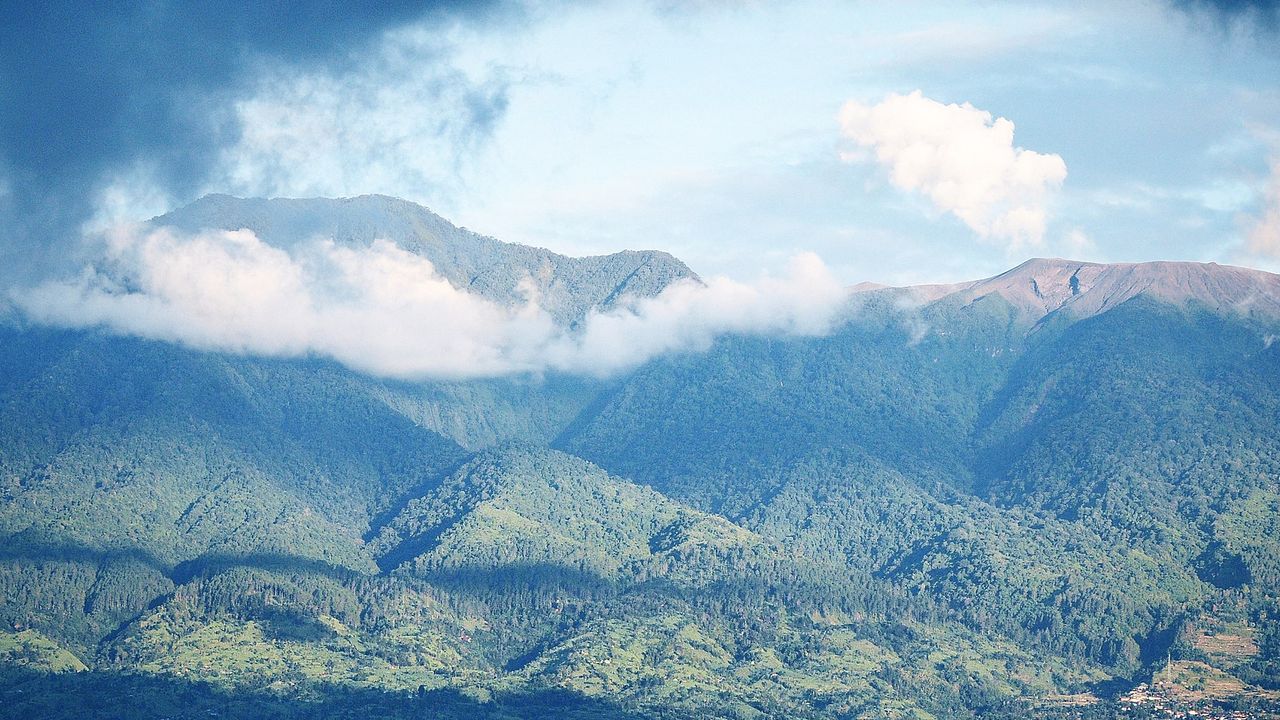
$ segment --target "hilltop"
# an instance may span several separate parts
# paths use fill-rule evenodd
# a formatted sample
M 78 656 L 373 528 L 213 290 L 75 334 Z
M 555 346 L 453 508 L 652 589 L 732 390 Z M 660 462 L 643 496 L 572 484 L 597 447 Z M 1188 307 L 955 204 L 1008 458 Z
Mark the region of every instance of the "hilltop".
M 320 237 L 341 245 L 364 246 L 377 239 L 390 240 L 403 249 L 425 258 L 457 288 L 469 290 L 504 304 L 518 304 L 525 300 L 520 284 L 531 280 L 541 306 L 558 321 L 570 324 L 582 319 L 591 308 L 608 308 L 624 296 L 651 297 L 676 280 L 698 278 L 684 263 L 662 251 L 624 251 L 602 256 L 570 257 L 544 249 L 509 243 L 456 226 L 420 205 L 394 197 L 373 195 L 334 199 L 247 199 L 214 194 L 149 221 L 153 227 L 171 227 L 188 232 L 249 229 L 267 244 L 285 248 Z

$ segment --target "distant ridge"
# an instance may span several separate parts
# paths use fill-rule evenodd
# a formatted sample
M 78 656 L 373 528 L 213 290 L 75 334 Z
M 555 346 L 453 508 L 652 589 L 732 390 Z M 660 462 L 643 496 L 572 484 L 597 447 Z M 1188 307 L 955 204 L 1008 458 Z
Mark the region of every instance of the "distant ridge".
M 532 280 L 541 304 L 559 323 L 573 326 L 593 308 L 608 309 L 625 297 L 651 297 L 679 279 L 697 279 L 695 272 L 667 252 L 628 250 L 601 256 L 571 257 L 540 248 L 504 242 L 456 226 L 426 208 L 406 200 L 382 195 L 332 199 L 240 198 L 215 193 L 150 221 L 153 226 L 171 226 L 185 231 L 250 229 L 266 243 L 285 248 L 319 237 L 349 246 L 363 246 L 382 238 L 431 261 L 439 273 L 455 285 L 507 305 L 522 303 L 521 281 Z M 851 292 L 904 294 L 917 303 L 949 302 L 966 304 L 991 294 L 1002 297 L 1033 322 L 1060 311 L 1078 319 L 1100 314 L 1140 294 L 1176 305 L 1196 304 L 1214 311 L 1280 318 L 1280 275 L 1241 267 L 1191 262 L 1097 263 L 1055 258 L 1033 258 L 995 277 L 960 283 L 892 287 L 862 282 L 850 288 Z
M 377 239 L 385 239 L 432 262 L 437 271 L 457 287 L 468 289 L 505 305 L 524 301 L 517 286 L 528 277 L 539 291 L 540 304 L 558 321 L 569 325 L 580 320 L 594 307 L 609 308 L 625 296 L 653 296 L 675 280 L 698 277 L 683 262 L 662 251 L 624 251 L 602 256 L 570 257 L 544 249 L 504 242 L 456 226 L 422 206 L 397 198 L 375 194 L 336 199 L 247 199 L 213 193 L 149 222 L 154 226 L 171 226 L 185 231 L 250 229 L 263 241 L 282 248 L 320 237 L 350 246 L 365 246 Z
M 949 285 L 925 285 L 894 289 L 907 292 L 921 302 L 929 303 L 939 301 L 967 303 L 989 295 L 998 295 L 1035 320 L 1056 312 L 1066 312 L 1077 318 L 1093 316 L 1107 311 L 1136 296 L 1143 295 L 1175 305 L 1196 304 L 1217 312 L 1280 317 L 1280 275 L 1254 269 L 1208 263 L 1157 261 L 1153 262 L 1104 264 L 1053 258 L 1034 258 L 992 278 Z

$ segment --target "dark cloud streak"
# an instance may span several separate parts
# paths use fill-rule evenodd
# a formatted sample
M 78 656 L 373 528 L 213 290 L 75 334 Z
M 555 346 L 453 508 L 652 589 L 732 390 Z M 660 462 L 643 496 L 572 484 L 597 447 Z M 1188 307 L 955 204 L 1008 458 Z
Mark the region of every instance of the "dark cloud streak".
M 55 2 L 5 2 L 0 10 L 0 184 L 8 177 L 8 194 L 0 194 L 0 261 L 5 269 L 34 269 L 42 263 L 40 250 L 57 249 L 92 212 L 93 193 L 103 176 L 142 163 L 170 193 L 182 198 L 200 186 L 218 150 L 238 135 L 227 103 L 255 70 L 274 64 L 340 67 L 354 58 L 386 29 L 416 21 L 486 20 L 506 11 L 499 2 L 390 2 L 357 4 L 343 2 L 183 3 L 175 2 L 89 3 Z
M 1172 4 L 1177 8 L 1186 12 L 1202 14 L 1226 27 L 1243 22 L 1269 33 L 1280 31 L 1280 0 L 1173 0 Z

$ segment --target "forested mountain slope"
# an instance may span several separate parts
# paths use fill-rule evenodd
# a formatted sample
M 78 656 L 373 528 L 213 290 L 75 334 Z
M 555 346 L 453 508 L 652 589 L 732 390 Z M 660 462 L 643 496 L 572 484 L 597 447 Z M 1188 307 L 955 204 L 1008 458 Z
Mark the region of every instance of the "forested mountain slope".
M 790 342 L 727 339 L 704 357 L 671 358 L 653 363 L 626 380 L 558 439 L 558 446 L 769 535 L 802 543 L 814 553 L 841 552 L 853 566 L 941 599 L 980 626 L 1119 667 L 1138 667 L 1180 608 L 1273 573 L 1268 541 L 1238 537 L 1239 523 L 1223 523 L 1245 503 L 1275 496 L 1280 470 L 1276 375 L 1280 349 L 1269 342 L 1276 323 L 1268 314 L 1220 314 L 1194 298 L 1175 305 L 1141 293 L 1103 314 L 1031 314 L 997 290 L 967 302 L 962 289 L 915 310 L 868 300 L 859 316 L 833 337 Z M 1268 603 L 1275 586 L 1254 587 L 1257 601 Z
M 1276 275 L 1191 263 L 1111 266 L 1035 260 L 996 278 L 946 287 L 859 289 L 835 331 L 820 337 L 724 336 L 705 351 L 669 354 L 615 378 L 522 377 L 460 382 L 403 382 L 370 378 L 325 361 L 205 353 L 164 343 L 31 326 L 17 314 L 0 319 L 0 656 L 6 712 L 72 717 L 122 683 L 158 718 L 185 706 L 237 717 L 339 716 L 365 706 L 396 715 L 643 717 L 967 717 L 1055 713 L 1071 698 L 1105 718 L 1116 695 L 1170 664 L 1233 677 L 1234 703 L 1260 713 L 1280 698 L 1280 352 Z M 472 235 L 399 200 L 249 201 L 212 197 L 156 222 L 190 229 L 248 227 L 275 244 L 329 235 L 344 243 L 385 236 L 430 258 L 446 276 L 508 302 L 518 280 L 497 271 L 540 273 L 566 324 L 624 292 L 653 294 L 688 270 L 661 255 L 573 260 Z

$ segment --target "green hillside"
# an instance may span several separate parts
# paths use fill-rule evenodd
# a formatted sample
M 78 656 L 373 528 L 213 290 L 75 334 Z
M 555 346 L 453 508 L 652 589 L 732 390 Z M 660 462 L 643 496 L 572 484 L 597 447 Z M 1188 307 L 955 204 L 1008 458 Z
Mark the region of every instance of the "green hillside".
M 1104 310 L 1032 312 L 1021 294 L 970 287 L 928 298 L 888 289 L 854 295 L 846 321 L 828 337 L 724 337 L 706 352 L 669 355 L 614 379 L 519 377 L 471 382 L 411 383 L 371 379 L 328 362 L 219 355 L 95 332 L 38 329 L 9 318 L 0 329 L 0 674 L 0 717 L 649 717 L 802 718 L 1112 716 L 1139 683 L 1198 685 L 1197 698 L 1263 712 L 1280 694 L 1280 347 L 1270 342 L 1280 321 L 1140 292 Z M 1203 688 L 1238 688 L 1214 700 Z

